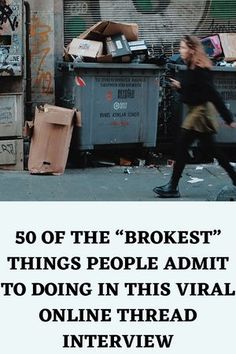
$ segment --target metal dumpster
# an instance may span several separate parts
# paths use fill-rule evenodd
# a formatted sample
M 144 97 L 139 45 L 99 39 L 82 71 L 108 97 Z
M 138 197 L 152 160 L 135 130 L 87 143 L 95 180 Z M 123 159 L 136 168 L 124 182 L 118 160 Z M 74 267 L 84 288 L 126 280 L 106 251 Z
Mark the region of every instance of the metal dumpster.
M 213 73 L 213 77 L 216 88 L 221 95 L 226 105 L 232 113 L 235 121 L 236 121 L 236 68 L 230 67 L 222 67 L 214 66 L 212 69 Z M 231 128 L 225 124 L 222 118 L 218 114 L 217 118 L 219 125 L 219 129 L 216 135 L 216 142 L 224 144 L 236 144 L 236 130 Z M 181 122 L 184 118 L 186 114 L 186 106 L 182 104 L 179 100 L 176 100 L 176 94 L 174 94 L 175 99 L 172 104 L 179 105 L 178 110 L 175 110 L 180 113 L 180 117 L 176 117 L 176 122 Z M 178 80 L 178 72 L 187 68 L 183 65 L 175 65 L 171 64 L 169 67 L 172 77 L 176 77 Z
M 57 105 L 69 108 L 78 108 L 81 112 L 82 126 L 79 131 L 77 142 L 77 146 L 79 150 L 90 150 L 97 146 L 101 145 L 139 143 L 146 147 L 154 147 L 156 144 L 156 140 L 158 113 L 160 70 L 156 65 L 148 64 L 128 64 L 108 63 L 104 64 L 96 63 L 75 63 L 59 62 L 56 83 L 56 89 Z
M 235 121 L 236 121 L 236 68 L 226 67 L 214 67 L 213 71 L 214 73 L 214 79 L 215 85 L 217 89 L 221 95 L 225 103 L 228 108 L 232 113 Z M 216 136 L 216 141 L 220 143 L 232 144 L 236 144 L 236 130 L 231 128 L 225 124 L 223 120 L 218 116 L 219 126 L 219 130 Z

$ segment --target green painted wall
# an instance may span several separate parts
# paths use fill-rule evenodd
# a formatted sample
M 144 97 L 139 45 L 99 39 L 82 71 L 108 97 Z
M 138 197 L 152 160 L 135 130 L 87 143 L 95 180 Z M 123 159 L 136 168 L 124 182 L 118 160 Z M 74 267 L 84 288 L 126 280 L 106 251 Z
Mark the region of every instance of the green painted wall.
M 212 0 L 211 7 L 211 16 L 216 19 L 223 19 L 227 20 L 228 19 L 235 18 L 236 8 L 236 0 Z

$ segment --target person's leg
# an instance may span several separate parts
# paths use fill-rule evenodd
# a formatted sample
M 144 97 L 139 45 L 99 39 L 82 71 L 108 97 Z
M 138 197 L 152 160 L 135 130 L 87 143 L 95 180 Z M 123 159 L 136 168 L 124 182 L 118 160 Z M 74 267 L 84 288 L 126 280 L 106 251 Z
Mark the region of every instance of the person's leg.
M 173 169 L 172 175 L 170 180 L 167 184 L 162 186 L 156 187 L 152 190 L 160 196 L 165 197 L 179 197 L 180 195 L 178 189 L 178 184 L 188 158 L 188 150 L 191 145 L 195 139 L 196 137 L 196 132 L 195 132 L 191 130 L 182 129 L 177 143 L 176 150 L 176 158 Z
M 233 184 L 236 186 L 236 173 L 234 169 L 227 158 L 221 150 L 215 143 L 215 139 L 213 134 L 202 134 L 201 139 L 200 137 L 201 141 L 202 147 L 208 151 L 212 156 L 216 158 L 219 163 L 219 164 L 227 173 L 231 179 Z

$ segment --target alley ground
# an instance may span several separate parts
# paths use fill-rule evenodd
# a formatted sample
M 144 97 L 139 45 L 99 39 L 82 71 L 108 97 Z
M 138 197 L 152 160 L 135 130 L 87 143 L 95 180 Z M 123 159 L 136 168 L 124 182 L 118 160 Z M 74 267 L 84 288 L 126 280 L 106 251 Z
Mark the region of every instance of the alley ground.
M 3 201 L 145 201 L 158 202 L 174 200 L 176 201 L 232 201 L 236 200 L 236 187 L 233 187 L 230 180 L 223 169 L 216 164 L 212 163 L 208 164 L 191 164 L 187 165 L 180 183 L 181 198 L 175 199 L 162 199 L 157 197 L 152 190 L 154 186 L 168 183 L 172 168 L 164 164 L 158 168 L 154 167 L 152 168 L 144 166 L 132 167 L 117 166 L 107 167 L 90 167 L 82 169 L 67 169 L 63 175 L 58 176 L 30 175 L 28 171 L 18 172 L 0 170 L 0 200 Z

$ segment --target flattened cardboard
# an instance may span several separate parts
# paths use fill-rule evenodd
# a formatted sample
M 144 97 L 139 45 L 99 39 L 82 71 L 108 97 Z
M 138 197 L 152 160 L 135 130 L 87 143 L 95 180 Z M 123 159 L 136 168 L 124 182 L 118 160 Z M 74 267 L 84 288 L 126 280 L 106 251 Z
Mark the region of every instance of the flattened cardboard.
M 219 33 L 218 36 L 220 37 L 221 45 L 224 55 L 224 60 L 227 61 L 232 61 L 236 60 L 236 33 Z
M 119 33 L 125 34 L 124 35 L 128 41 L 138 40 L 138 25 L 134 23 L 121 23 L 108 21 L 107 25 L 103 32 L 103 35 L 108 36 L 112 36 Z
M 101 41 L 105 42 L 107 37 L 119 34 L 123 34 L 127 41 L 134 41 L 138 39 L 138 25 L 134 23 L 121 23 L 109 21 L 100 21 L 81 34 L 80 33 L 79 39 L 85 39 L 97 41 Z M 115 58 L 111 54 L 104 51 L 104 53 L 97 55 L 97 62 L 105 63 L 112 62 L 128 62 L 132 59 L 128 55 L 120 56 Z
M 100 38 L 114 35 L 120 33 L 124 34 L 127 40 L 129 41 L 133 41 L 138 40 L 138 25 L 135 23 L 124 23 L 108 21 L 100 21 L 91 27 L 80 35 L 79 38 L 89 39 L 93 39 L 98 40 L 99 33 L 101 35 Z
M 53 174 L 58 175 L 64 172 L 68 156 L 70 144 L 74 123 L 75 110 L 49 105 L 45 105 L 43 111 L 36 108 L 33 133 L 31 140 L 28 164 L 28 168 L 31 174 Z
M 33 121 L 25 121 L 25 123 L 23 129 L 23 137 L 28 138 L 26 137 L 31 137 L 33 133 L 33 129 L 34 123 Z
M 98 41 L 83 39 L 78 38 L 74 38 L 69 45 L 69 47 L 68 54 L 71 55 L 84 57 L 89 58 L 94 58 L 94 59 L 98 56 L 102 54 L 103 50 L 103 43 Z
M 61 107 L 48 105 L 45 105 L 44 108 L 44 112 L 49 114 L 46 114 L 45 117 L 45 121 L 52 124 L 56 124 L 65 126 L 66 125 L 70 126 L 71 124 L 71 115 L 72 113 L 70 109 L 66 110 L 66 109 Z

